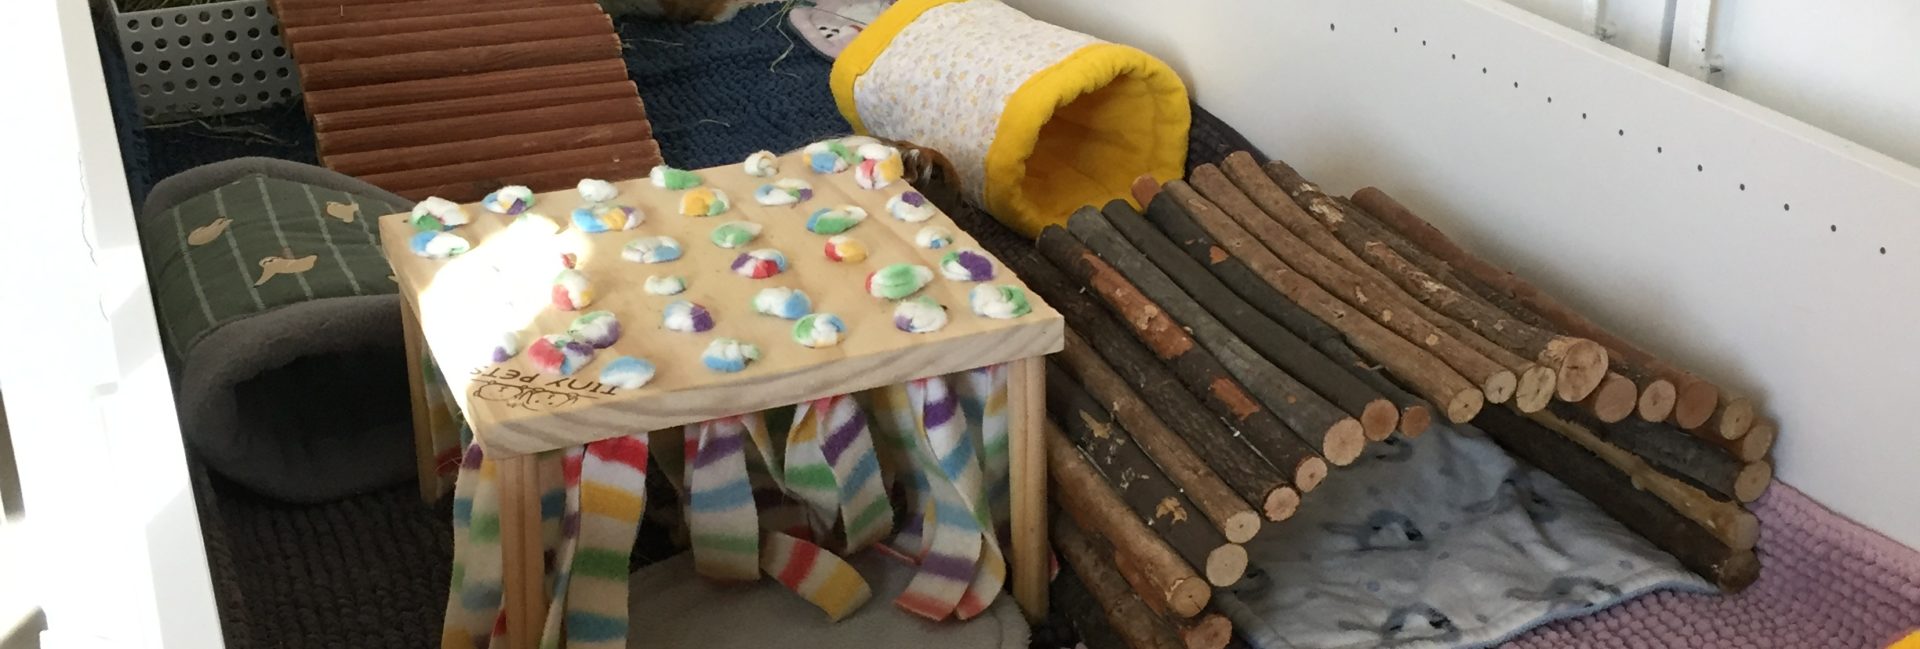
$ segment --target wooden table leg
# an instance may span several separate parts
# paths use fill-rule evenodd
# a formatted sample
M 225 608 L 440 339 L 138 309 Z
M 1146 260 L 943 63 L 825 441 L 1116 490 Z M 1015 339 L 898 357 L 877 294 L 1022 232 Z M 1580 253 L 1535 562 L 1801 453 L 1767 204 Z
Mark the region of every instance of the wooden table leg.
M 433 405 L 429 397 L 424 358 L 426 347 L 420 324 L 411 304 L 402 299 L 401 312 L 405 355 L 411 406 L 418 487 L 423 500 L 430 503 L 437 500 L 441 492 L 440 479 L 436 459 L 436 444 L 434 438 Z
M 1010 430 L 1009 470 L 1011 483 L 1012 586 L 1015 598 L 1030 621 L 1038 622 L 1046 616 L 1048 605 L 1049 542 L 1048 537 L 1046 446 L 1042 430 L 1045 413 L 1045 374 L 1043 356 L 1011 361 L 1008 379 Z
M 506 649 L 535 649 L 540 638 L 548 605 L 544 583 L 545 571 L 541 531 L 540 492 L 537 455 L 531 454 L 498 460 L 500 499 L 501 550 L 503 554 L 503 606 L 507 621 Z

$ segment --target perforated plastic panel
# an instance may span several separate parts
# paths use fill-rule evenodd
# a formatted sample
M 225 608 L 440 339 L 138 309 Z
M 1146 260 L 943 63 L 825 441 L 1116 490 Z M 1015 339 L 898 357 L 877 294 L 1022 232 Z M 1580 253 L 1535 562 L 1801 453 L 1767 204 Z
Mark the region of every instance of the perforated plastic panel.
M 115 24 L 139 109 L 149 123 L 244 112 L 287 102 L 299 92 L 296 68 L 280 36 L 278 22 L 264 0 L 239 0 L 187 7 L 117 14 Z

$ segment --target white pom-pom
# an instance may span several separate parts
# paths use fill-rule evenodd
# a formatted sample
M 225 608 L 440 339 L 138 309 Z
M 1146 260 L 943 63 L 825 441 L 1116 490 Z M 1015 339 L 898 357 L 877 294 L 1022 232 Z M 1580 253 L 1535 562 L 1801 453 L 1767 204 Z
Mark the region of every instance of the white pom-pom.
M 583 200 L 592 203 L 601 203 L 610 201 L 619 195 L 617 187 L 612 183 L 604 180 L 587 178 L 580 180 L 577 186 L 577 190 Z
M 743 170 L 747 175 L 755 177 L 770 177 L 778 173 L 778 158 L 772 152 L 763 150 L 749 155 L 743 163 Z
M 686 280 L 678 275 L 651 275 L 644 281 L 644 290 L 648 293 L 654 295 L 676 295 L 686 290 Z

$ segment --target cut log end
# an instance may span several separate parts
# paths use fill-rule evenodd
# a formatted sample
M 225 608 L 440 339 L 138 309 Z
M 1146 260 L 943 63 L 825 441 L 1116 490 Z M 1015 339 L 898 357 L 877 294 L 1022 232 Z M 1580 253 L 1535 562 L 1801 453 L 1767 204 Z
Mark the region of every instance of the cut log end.
M 1433 420 L 1431 408 L 1424 404 L 1416 404 L 1408 407 L 1400 413 L 1399 430 L 1402 435 L 1409 438 L 1415 438 L 1423 434 L 1431 427 Z
M 1447 420 L 1452 423 L 1467 423 L 1477 416 L 1487 401 L 1483 393 L 1476 390 L 1465 390 L 1455 394 L 1450 402 L 1446 406 L 1446 412 Z
M 1154 178 L 1151 174 L 1143 174 L 1132 182 L 1130 192 L 1135 201 L 1144 209 L 1157 196 L 1161 189 L 1161 185 Z
M 1746 550 L 1754 548 L 1760 533 L 1760 526 L 1757 517 L 1749 511 L 1742 510 L 1728 518 L 1725 524 L 1724 537 L 1729 547 L 1738 550 Z
M 1605 348 L 1594 341 L 1582 339 L 1574 339 L 1558 352 L 1555 367 L 1558 378 L 1557 394 L 1562 401 L 1577 402 L 1585 398 L 1598 388 L 1607 376 L 1609 359 Z
M 1262 525 L 1259 515 L 1249 509 L 1236 512 L 1217 523 L 1223 535 L 1229 542 L 1238 543 L 1245 543 L 1256 536 Z M 1297 507 L 1297 495 L 1295 498 Z
M 1654 379 L 1641 389 L 1636 409 L 1642 419 L 1652 422 L 1666 421 L 1672 416 L 1677 400 L 1677 391 L 1673 383 L 1665 379 Z
M 1617 373 L 1609 373 L 1594 392 L 1588 396 L 1584 403 L 1595 417 L 1606 423 L 1615 423 L 1623 420 L 1634 412 L 1638 401 L 1638 389 L 1631 380 Z
M 1390 401 L 1383 399 L 1374 399 L 1366 404 L 1361 413 L 1359 419 L 1365 438 L 1369 441 L 1381 441 L 1390 436 L 1401 419 L 1401 414 Z
M 1207 580 L 1215 587 L 1227 587 L 1235 584 L 1244 576 L 1248 563 L 1248 554 L 1243 545 L 1229 543 L 1215 549 L 1207 555 L 1205 570 Z
M 1211 586 L 1201 579 L 1184 578 L 1177 581 L 1170 587 L 1166 597 L 1169 610 L 1181 617 L 1191 617 L 1199 614 L 1209 602 L 1211 595 Z
M 1529 365 L 1518 375 L 1518 383 L 1513 399 L 1513 405 L 1523 413 L 1532 413 L 1545 409 L 1556 394 L 1557 374 L 1553 369 L 1539 365 Z
M 1311 457 L 1297 464 L 1293 473 L 1293 484 L 1302 494 L 1312 492 L 1327 476 L 1328 470 L 1327 463 L 1319 457 Z
M 1687 430 L 1696 429 L 1705 424 L 1712 415 L 1720 399 L 1719 388 L 1705 381 L 1694 380 L 1684 385 L 1677 386 L 1676 400 L 1672 414 L 1672 422 Z
M 1223 649 L 1232 639 L 1232 626 L 1228 618 L 1217 613 L 1208 613 L 1195 619 L 1180 631 L 1181 639 L 1187 649 Z
M 1749 463 L 1744 466 L 1736 476 L 1734 482 L 1734 495 L 1736 499 L 1743 503 L 1753 502 L 1763 494 L 1772 482 L 1773 470 L 1771 463 L 1763 461 Z
M 1717 432 L 1723 439 L 1735 440 L 1744 436 L 1750 431 L 1756 415 L 1754 404 L 1750 399 L 1741 397 L 1728 400 L 1722 405 L 1717 413 Z
M 1367 442 L 1363 425 L 1357 419 L 1346 418 L 1338 421 L 1323 435 L 1321 448 L 1327 461 L 1337 466 L 1348 466 L 1359 457 Z
M 1757 420 L 1746 435 L 1734 442 L 1733 449 L 1737 457 L 1744 462 L 1754 462 L 1764 459 L 1770 451 L 1776 440 L 1778 432 L 1776 424 L 1769 420 L 1762 418 Z
M 1262 505 L 1262 509 L 1267 519 L 1271 521 L 1278 522 L 1286 520 L 1295 514 L 1301 502 L 1300 493 L 1293 488 L 1284 486 L 1275 489 L 1269 493 Z
M 1489 375 L 1480 385 L 1485 401 L 1492 403 L 1504 403 L 1511 399 L 1518 388 L 1518 379 L 1513 372 L 1506 370 L 1500 370 Z
M 1715 583 L 1729 595 L 1742 591 L 1757 579 L 1760 569 L 1760 565 L 1755 552 L 1750 551 L 1734 553 L 1717 566 Z

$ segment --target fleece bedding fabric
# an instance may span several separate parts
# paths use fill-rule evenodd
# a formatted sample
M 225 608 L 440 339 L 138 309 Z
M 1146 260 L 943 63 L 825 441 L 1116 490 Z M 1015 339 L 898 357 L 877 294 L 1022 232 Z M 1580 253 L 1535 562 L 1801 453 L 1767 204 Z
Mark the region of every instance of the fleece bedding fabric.
M 1261 649 L 1392 647 L 1410 649 L 1492 646 L 1549 621 L 1583 615 L 1654 590 L 1713 591 L 1711 586 L 1545 473 L 1516 461 L 1468 425 L 1453 429 L 1438 427 L 1415 440 L 1396 437 L 1371 447 L 1367 456 L 1305 498 L 1296 516 L 1285 525 L 1274 526 L 1248 545 L 1252 561 L 1247 578 L 1215 598 L 1250 644 Z

